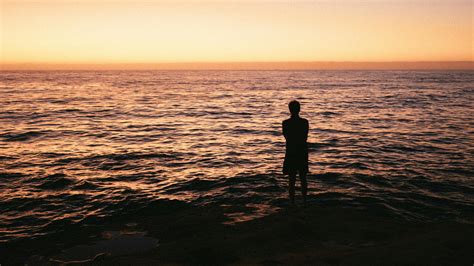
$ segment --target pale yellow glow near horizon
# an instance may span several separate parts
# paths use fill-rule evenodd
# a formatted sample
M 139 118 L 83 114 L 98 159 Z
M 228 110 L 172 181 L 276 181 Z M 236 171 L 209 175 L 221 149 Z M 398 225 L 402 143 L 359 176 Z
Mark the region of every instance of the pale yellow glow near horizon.
M 468 0 L 360 1 L 355 0 L 323 1 L 214 1 L 210 2 L 188 1 L 69 1 L 52 0 L 46 1 L 1 0 L 1 63 L 125 63 L 258 61 L 262 62 L 283 61 L 473 61 L 473 12 L 472 1 Z

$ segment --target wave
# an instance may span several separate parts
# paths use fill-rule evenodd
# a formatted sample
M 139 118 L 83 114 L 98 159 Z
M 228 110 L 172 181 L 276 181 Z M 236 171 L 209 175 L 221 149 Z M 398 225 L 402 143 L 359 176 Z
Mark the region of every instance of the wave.
M 6 142 L 14 142 L 18 141 L 19 142 L 28 141 L 32 139 L 37 138 L 44 135 L 48 133 L 47 131 L 26 131 L 28 132 L 12 133 L 8 133 L 0 134 L 0 139 L 1 139 Z
M 0 182 L 4 182 L 5 179 L 17 179 L 26 177 L 28 175 L 22 174 L 24 173 L 8 172 L 0 172 Z
M 332 117 L 344 115 L 340 112 L 325 111 L 323 112 L 319 112 L 316 114 L 322 116 L 326 118 Z
M 58 173 L 54 174 L 52 174 L 44 177 L 41 179 L 41 183 L 37 185 L 38 188 L 45 189 L 64 189 L 70 186 L 76 182 L 73 179 L 69 178 L 64 174 Z
M 98 185 L 93 183 L 86 180 L 83 180 L 83 181 L 76 183 L 73 188 L 77 190 L 90 190 L 94 191 L 98 189 L 99 187 Z

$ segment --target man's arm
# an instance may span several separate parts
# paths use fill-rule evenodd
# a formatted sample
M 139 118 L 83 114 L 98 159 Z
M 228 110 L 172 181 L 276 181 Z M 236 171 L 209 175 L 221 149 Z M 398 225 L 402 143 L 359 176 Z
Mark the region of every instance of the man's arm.
M 305 120 L 304 136 L 305 142 L 307 142 L 309 130 L 309 124 L 308 120 Z
M 285 121 L 283 121 L 282 124 L 282 132 L 285 138 L 286 141 L 287 138 L 287 129 L 285 123 Z

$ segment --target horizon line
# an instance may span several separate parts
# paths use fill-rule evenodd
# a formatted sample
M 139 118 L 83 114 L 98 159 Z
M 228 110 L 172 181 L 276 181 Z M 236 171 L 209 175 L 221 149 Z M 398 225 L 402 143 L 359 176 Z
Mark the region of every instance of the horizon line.
M 9 70 L 352 70 L 451 70 L 474 70 L 474 60 L 470 61 L 228 61 L 174 62 L 138 63 L 122 63 L 118 62 L 108 63 L 81 63 L 77 62 L 65 63 L 38 63 L 34 62 L 30 63 L 0 63 L 0 71 Z

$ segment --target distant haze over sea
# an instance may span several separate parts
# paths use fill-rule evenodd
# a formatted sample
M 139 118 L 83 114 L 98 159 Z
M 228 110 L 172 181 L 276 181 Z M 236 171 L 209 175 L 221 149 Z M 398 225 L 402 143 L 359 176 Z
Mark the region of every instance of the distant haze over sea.
M 292 62 L 177 62 L 155 63 L 5 63 L 0 66 L 0 70 L 352 70 L 449 70 L 474 70 L 474 61 L 424 61 L 412 62 L 404 61 L 382 62 L 353 62 L 349 61 L 343 62 L 333 62 L 329 61 L 311 62 L 290 61 Z

